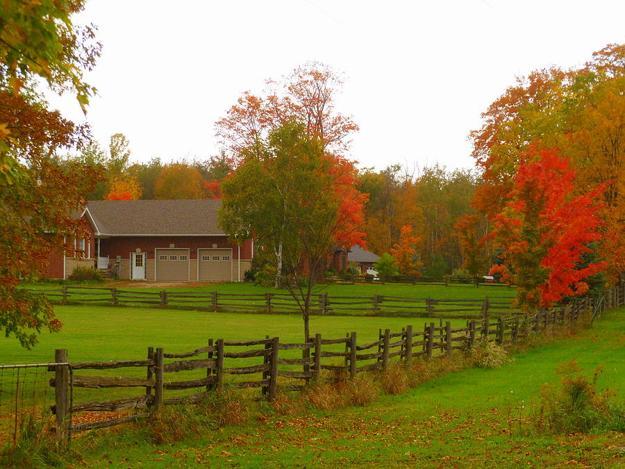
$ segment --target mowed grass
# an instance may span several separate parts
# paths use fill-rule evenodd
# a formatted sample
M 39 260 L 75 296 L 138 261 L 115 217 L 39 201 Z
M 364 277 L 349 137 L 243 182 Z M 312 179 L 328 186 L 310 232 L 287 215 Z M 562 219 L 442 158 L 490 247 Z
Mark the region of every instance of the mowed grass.
M 427 298 L 444 299 L 482 299 L 486 297 L 493 298 L 515 298 L 515 289 L 500 285 L 483 285 L 479 287 L 467 284 L 433 285 L 398 283 L 373 283 L 335 284 L 317 284 L 314 289 L 314 294 L 326 293 L 332 296 L 358 296 L 371 297 L 375 295 L 381 295 L 423 299 Z M 252 294 L 277 293 L 288 294 L 288 290 L 263 287 L 249 283 L 196 283 L 192 284 L 180 283 L 166 283 L 152 284 L 144 282 L 114 281 L 84 283 L 65 282 L 66 285 L 90 288 L 117 288 L 156 292 L 162 290 L 168 290 L 184 292 L 214 292 L 240 294 Z M 24 287 L 42 290 L 58 290 L 63 287 L 61 283 L 53 282 L 45 282 L 34 284 L 25 284 Z
M 71 361 L 97 361 L 143 359 L 149 346 L 162 347 L 168 352 L 186 352 L 206 345 L 209 338 L 232 340 L 262 339 L 266 336 L 279 337 L 281 342 L 303 342 L 303 321 L 299 315 L 280 315 L 204 312 L 146 308 L 82 305 L 78 306 L 55 306 L 55 312 L 64 325 L 60 333 L 43 332 L 39 338 L 39 343 L 31 350 L 23 349 L 15 339 L 9 338 L 0 341 L 0 363 L 43 363 L 52 361 L 55 348 L 68 349 Z M 352 331 L 356 331 L 360 342 L 377 340 L 379 329 L 390 329 L 397 332 L 410 323 L 417 331 L 422 330 L 426 320 L 422 318 L 311 316 L 311 333 L 321 333 L 324 338 L 340 338 Z M 464 325 L 467 321 L 455 320 L 452 325 Z
M 625 309 L 608 313 L 590 330 L 583 331 L 576 336 L 516 354 L 513 362 L 499 369 L 469 369 L 445 375 L 398 396 L 386 396 L 366 407 L 353 407 L 331 412 L 308 411 L 294 416 L 269 415 L 259 420 L 253 418 L 248 424 L 228 427 L 193 439 L 167 445 L 156 445 L 150 442 L 146 431 L 140 427 L 100 433 L 78 439 L 73 446 L 81 455 L 86 465 L 95 467 L 112 466 L 188 467 L 193 466 L 228 467 L 335 467 L 339 466 L 448 467 L 509 467 L 526 466 L 537 467 L 575 465 L 598 467 L 624 467 L 625 434 L 608 432 L 585 435 L 549 435 L 536 432 L 528 422 L 531 415 L 537 413 L 541 385 L 560 381 L 555 368 L 575 358 L 588 375 L 599 366 L 604 368 L 597 383 L 600 389 L 613 388 L 616 401 L 625 401 Z

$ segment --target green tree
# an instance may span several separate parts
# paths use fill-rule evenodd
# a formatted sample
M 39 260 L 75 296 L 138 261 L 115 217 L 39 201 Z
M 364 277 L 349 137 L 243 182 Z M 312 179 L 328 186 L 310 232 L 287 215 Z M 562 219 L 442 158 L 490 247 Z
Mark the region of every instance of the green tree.
M 330 175 L 331 159 L 324 154 L 321 143 L 317 138 L 308 136 L 305 127 L 290 121 L 271 132 L 266 144 L 258 142 L 253 148 L 243 151 L 241 163 L 233 174 L 223 182 L 223 202 L 220 218 L 223 227 L 234 239 L 245 239 L 253 234 L 261 249 L 269 250 L 275 259 L 277 273 L 276 282 L 281 275 L 286 280 L 286 286 L 298 303 L 303 316 L 305 340 L 309 339 L 309 321 L 312 293 L 316 280 L 325 267 L 328 255 L 333 247 L 338 215 L 338 204 L 333 187 L 333 180 Z
M 167 165 L 163 167 L 154 184 L 154 195 L 156 199 L 200 199 L 204 197 L 203 181 L 200 173 L 197 168 L 191 166 L 186 163 L 181 162 Z
M 378 272 L 379 277 L 383 280 L 387 280 L 391 279 L 399 274 L 399 269 L 396 261 L 389 253 L 383 253 L 374 265 L 374 269 Z

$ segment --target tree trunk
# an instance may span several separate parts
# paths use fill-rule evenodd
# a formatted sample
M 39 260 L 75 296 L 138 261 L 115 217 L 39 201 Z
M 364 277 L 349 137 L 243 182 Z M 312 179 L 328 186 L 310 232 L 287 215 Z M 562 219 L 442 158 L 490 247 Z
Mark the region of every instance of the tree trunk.
M 277 290 L 281 285 L 281 279 L 283 267 L 283 243 L 280 239 L 276 253 L 276 273 L 275 277 L 274 286 Z

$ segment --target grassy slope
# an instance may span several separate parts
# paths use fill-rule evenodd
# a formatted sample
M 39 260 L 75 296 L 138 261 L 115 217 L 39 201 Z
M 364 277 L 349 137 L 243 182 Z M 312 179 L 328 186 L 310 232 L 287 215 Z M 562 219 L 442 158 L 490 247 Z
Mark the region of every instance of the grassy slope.
M 83 454 L 88 465 L 109 465 L 165 467 L 194 465 L 262 467 L 297 466 L 376 465 L 383 464 L 397 466 L 510 466 L 531 464 L 535 466 L 577 464 L 614 467 L 622 464 L 625 451 L 625 435 L 613 433 L 556 437 L 527 433 L 519 430 L 518 418 L 535 407 L 541 384 L 559 381 L 555 371 L 558 364 L 575 358 L 589 373 L 598 365 L 605 367 L 598 386 L 615 389 L 619 401 L 625 398 L 625 309 L 609 314 L 592 329 L 570 339 L 560 341 L 516 355 L 513 363 L 496 370 L 472 369 L 450 374 L 425 384 L 401 396 L 387 396 L 367 407 L 346 409 L 332 413 L 310 412 L 308 416 L 288 417 L 272 416 L 264 423 L 252 422 L 246 426 L 230 427 L 207 436 L 173 445 L 157 446 L 147 443 L 140 430 L 131 429 L 99 435 L 97 440 L 86 438 L 75 442 L 75 448 Z

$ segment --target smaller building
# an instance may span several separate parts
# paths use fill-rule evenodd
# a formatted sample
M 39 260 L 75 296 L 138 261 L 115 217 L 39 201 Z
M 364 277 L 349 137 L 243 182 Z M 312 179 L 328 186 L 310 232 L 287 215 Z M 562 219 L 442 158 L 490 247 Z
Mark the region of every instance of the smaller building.
M 354 264 L 358 265 L 361 274 L 366 274 L 367 270 L 373 268 L 373 265 L 379 260 L 379 256 L 371 252 L 364 249 L 358 245 L 353 245 L 347 255 L 347 259 L 349 266 Z
M 336 248 L 332 258 L 331 267 L 337 272 L 345 272 L 351 265 L 355 265 L 359 270 L 360 274 L 365 275 L 367 270 L 372 267 L 377 260 L 378 262 L 379 256 L 371 252 L 364 249 L 358 245 L 354 245 L 348 250 L 341 248 Z

